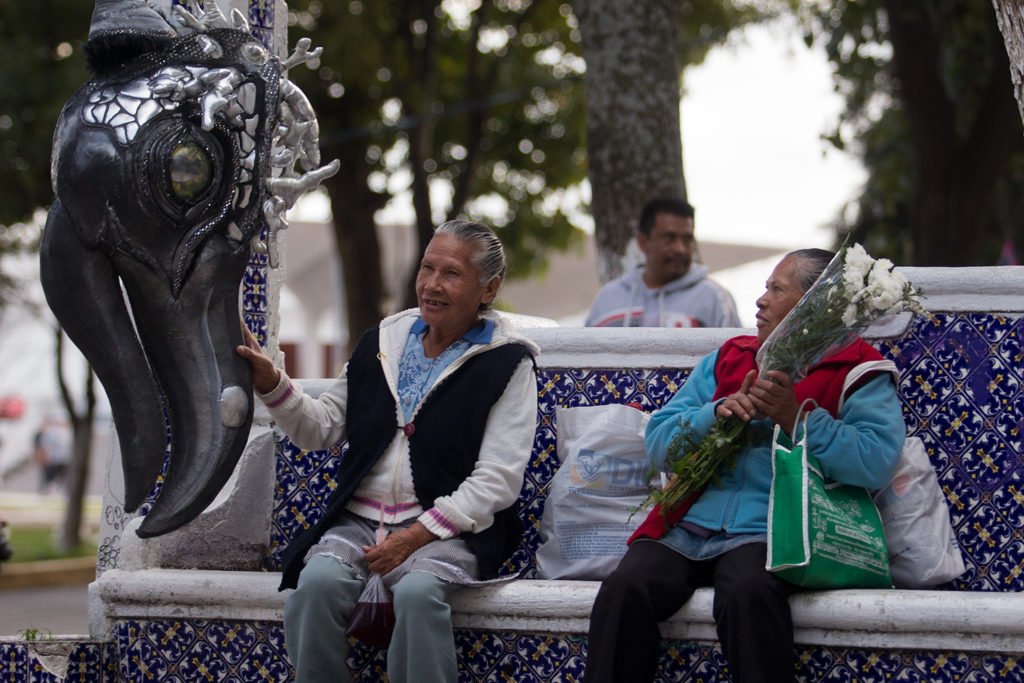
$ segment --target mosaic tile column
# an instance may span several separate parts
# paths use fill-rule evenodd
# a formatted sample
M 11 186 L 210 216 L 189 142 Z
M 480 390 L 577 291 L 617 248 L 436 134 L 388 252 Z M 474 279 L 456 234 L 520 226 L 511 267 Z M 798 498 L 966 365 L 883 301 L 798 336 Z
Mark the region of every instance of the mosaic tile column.
M 243 280 L 241 305 L 244 321 L 279 367 L 283 367 L 284 359 L 278 343 L 280 290 L 286 273 L 287 233 L 283 231 L 277 235 L 279 254 L 279 268 L 270 269 L 266 255 L 253 254 Z M 282 59 L 290 53 L 287 38 L 287 3 L 283 0 L 231 0 L 231 9 L 237 8 L 247 15 L 254 35 Z M 222 8 L 228 11 L 227 0 L 222 0 Z M 183 0 L 173 0 L 177 5 Z M 281 22 L 275 21 L 280 16 Z

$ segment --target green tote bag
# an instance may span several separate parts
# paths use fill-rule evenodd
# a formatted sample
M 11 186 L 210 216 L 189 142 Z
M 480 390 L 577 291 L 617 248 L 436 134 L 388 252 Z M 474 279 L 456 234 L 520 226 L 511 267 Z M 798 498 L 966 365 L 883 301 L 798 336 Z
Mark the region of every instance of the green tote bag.
M 879 512 L 866 489 L 824 480 L 818 460 L 808 451 L 806 436 L 806 413 L 801 421 L 805 429 L 795 445 L 777 425 L 773 437 L 773 479 L 769 503 L 767 569 L 789 582 L 803 587 L 823 589 L 848 588 L 887 588 L 892 586 L 887 547 Z

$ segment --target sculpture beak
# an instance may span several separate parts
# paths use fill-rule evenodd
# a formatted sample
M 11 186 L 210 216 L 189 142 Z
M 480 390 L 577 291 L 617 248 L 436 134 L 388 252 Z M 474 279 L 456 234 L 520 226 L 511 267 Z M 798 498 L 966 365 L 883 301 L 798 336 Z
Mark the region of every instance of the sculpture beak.
M 118 277 L 105 253 L 85 247 L 76 235 L 67 212 L 59 200 L 51 207 L 40 249 L 42 284 L 49 304 L 64 330 L 87 358 L 105 389 L 110 402 L 120 447 L 125 484 L 124 508 L 133 512 L 143 503 L 162 466 L 167 442 L 163 407 L 158 398 L 160 394 L 145 355 L 135 334 L 134 325 L 125 305 Z
M 211 235 L 198 254 L 190 277 L 186 279 L 177 298 L 172 296 L 166 281 L 132 258 L 116 264 L 127 289 L 143 345 L 166 399 L 172 434 L 171 454 L 159 496 L 138 530 L 140 537 L 156 536 L 176 528 L 195 518 L 210 504 L 230 476 L 247 440 L 253 412 L 251 367 L 233 351 L 243 341 L 239 316 L 238 290 L 247 262 L 247 250 L 232 250 L 223 236 Z
M 51 210 L 41 250 L 41 274 L 48 301 L 70 337 L 89 360 L 107 391 L 121 445 L 125 484 L 125 509 L 132 512 L 143 503 L 164 463 L 167 439 L 164 417 L 166 411 L 172 437 L 165 475 L 159 485 L 159 495 L 139 528 L 139 536 L 156 536 L 184 525 L 206 508 L 229 478 L 246 441 L 253 412 L 250 368 L 233 350 L 242 340 L 237 288 L 245 269 L 247 251 L 232 250 L 226 240 L 213 234 L 198 252 L 192 271 L 177 296 L 172 295 L 167 279 L 133 258 L 83 248 L 62 205 L 57 202 Z M 118 277 L 131 300 L 131 315 L 126 308 Z M 60 267 L 69 262 L 82 263 L 82 269 Z

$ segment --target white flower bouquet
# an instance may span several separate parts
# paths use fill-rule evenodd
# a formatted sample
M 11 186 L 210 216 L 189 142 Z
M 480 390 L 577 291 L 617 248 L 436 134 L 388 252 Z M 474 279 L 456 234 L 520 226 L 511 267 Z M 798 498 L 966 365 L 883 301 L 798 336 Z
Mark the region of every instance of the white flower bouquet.
M 859 243 L 849 247 L 843 246 L 816 281 L 759 348 L 756 358 L 760 374 L 775 370 L 788 373 L 795 383 L 805 377 L 809 368 L 850 344 L 875 321 L 907 311 L 929 316 L 919 301 L 920 294 L 888 259 L 873 259 Z M 696 441 L 682 432 L 670 445 L 667 461 L 673 478 L 665 488 L 652 490 L 640 509 L 659 503 L 664 514 L 696 492 L 701 491 L 723 467 L 732 467 L 747 438 L 748 424 L 734 416 L 716 423 L 703 439 Z
M 761 375 L 774 369 L 790 374 L 794 383 L 804 378 L 810 367 L 845 347 L 877 321 L 907 311 L 928 315 L 919 302 L 920 294 L 894 266 L 888 259 L 873 259 L 859 243 L 839 251 L 813 285 L 763 343 L 757 353 L 757 363 Z

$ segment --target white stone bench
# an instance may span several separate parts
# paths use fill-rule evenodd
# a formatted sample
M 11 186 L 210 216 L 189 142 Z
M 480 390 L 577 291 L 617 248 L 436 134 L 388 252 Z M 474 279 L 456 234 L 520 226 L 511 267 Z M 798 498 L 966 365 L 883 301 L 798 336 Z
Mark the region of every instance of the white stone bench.
M 858 647 L 1024 653 L 1024 594 L 906 590 L 855 589 L 801 593 L 791 598 L 797 644 Z M 152 569 L 137 571 L 114 570 L 104 573 L 90 590 L 105 606 L 107 619 L 281 621 L 286 593 L 277 591 L 280 573 Z M 489 631 L 586 635 L 591 607 L 600 583 L 594 581 L 520 580 L 478 589 L 462 589 L 453 599 L 455 627 Z M 699 589 L 690 601 L 662 626 L 663 637 L 686 641 L 713 642 L 717 639 L 712 614 L 712 589 Z
M 1018 557 L 1022 530 L 1012 525 L 1024 517 L 1024 500 L 1012 486 L 966 501 L 962 482 L 941 481 L 954 513 L 965 516 L 957 531 L 974 584 L 984 590 L 849 590 L 803 593 L 791 598 L 797 646 L 858 650 L 867 661 L 880 651 L 951 654 L 975 662 L 970 653 L 987 653 L 1011 678 L 1024 671 L 1024 623 L 1024 594 L 1020 588 L 1024 557 Z M 197 521 L 165 537 L 141 541 L 133 535 L 134 520 L 123 527 L 118 563 L 101 569 L 90 595 L 93 637 L 110 639 L 114 624 L 199 620 L 280 624 L 285 594 L 277 592 L 279 573 L 261 570 L 272 528 L 275 457 L 278 449 L 266 412 L 258 414 L 246 454 L 221 496 Z M 974 363 L 957 375 L 950 401 L 961 399 L 971 371 L 997 363 L 1010 368 L 1021 345 L 1005 341 L 1015 333 L 1024 340 L 1024 322 L 994 344 L 979 329 L 995 325 L 1001 331 L 1024 317 L 1024 267 L 996 269 L 904 269 L 909 278 L 928 293 L 927 308 L 948 317 L 935 335 L 949 334 L 951 341 L 922 351 L 937 363 Z M 671 369 L 688 368 L 739 330 L 596 329 L 528 329 L 540 348 L 541 393 L 558 390 L 557 383 L 586 374 L 596 384 L 611 385 L 606 376 L 615 371 L 640 371 L 647 382 L 659 381 Z M 597 581 L 548 581 L 528 578 L 482 589 L 460 591 L 453 600 L 456 628 L 477 632 L 584 638 Z M 702 589 L 661 628 L 666 640 L 714 644 L 711 589 Z M 1011 422 L 991 414 L 984 415 L 984 429 L 995 429 L 1003 442 L 1017 445 L 1024 418 L 1024 397 L 1005 401 Z M 998 499 L 1002 507 L 1020 505 L 1021 515 L 1008 514 L 997 539 L 984 536 L 996 532 L 971 514 Z M 871 330 L 867 336 L 883 346 L 885 337 L 904 335 L 907 317 Z M 1002 467 L 1024 475 L 1024 462 L 1017 453 L 987 453 Z M 933 377 L 915 376 L 900 387 L 901 397 L 909 398 Z M 329 380 L 302 382 L 312 394 L 322 389 Z M 607 399 L 624 402 L 609 385 Z M 938 410 L 926 417 L 933 422 L 941 417 Z M 534 453 L 539 462 L 551 453 Z

